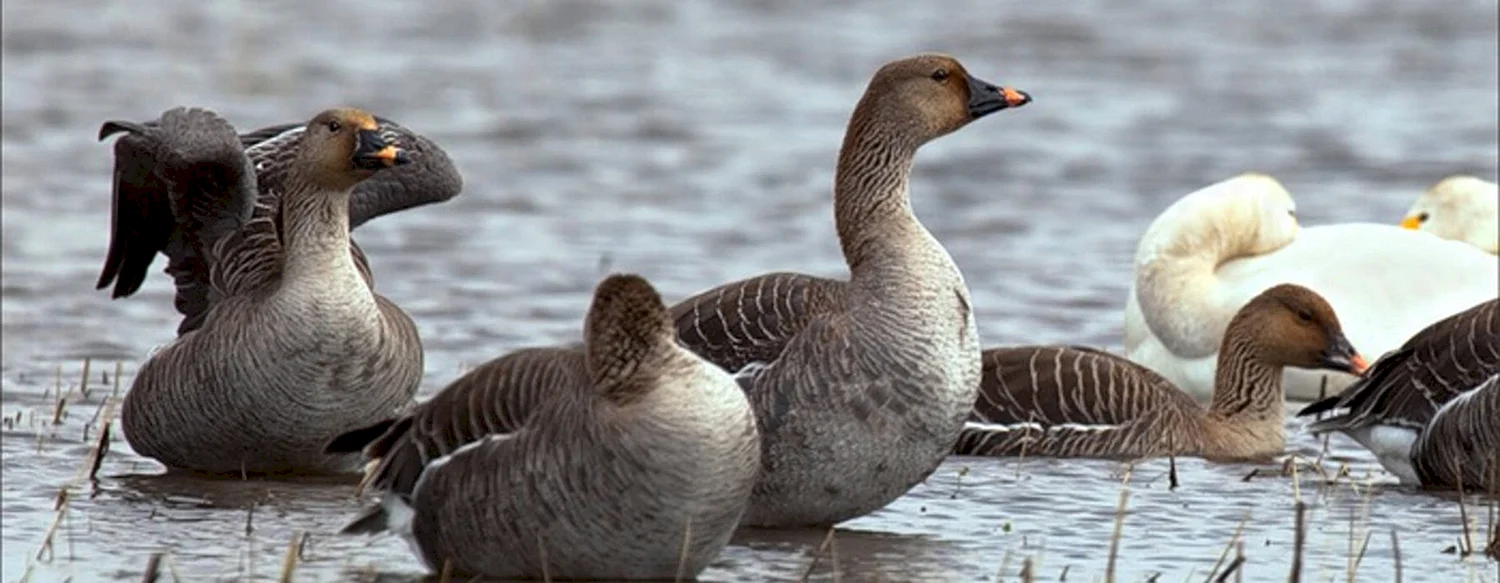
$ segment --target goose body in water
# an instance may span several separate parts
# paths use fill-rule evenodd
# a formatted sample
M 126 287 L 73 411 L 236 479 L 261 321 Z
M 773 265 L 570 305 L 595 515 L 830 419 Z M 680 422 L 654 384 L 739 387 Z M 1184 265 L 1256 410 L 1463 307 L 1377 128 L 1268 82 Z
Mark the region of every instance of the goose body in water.
M 1441 320 L 1413 336 L 1402 347 L 1377 361 L 1364 379 L 1349 387 L 1344 393 L 1309 405 L 1297 414 L 1302 417 L 1331 411 L 1335 414 L 1307 425 L 1313 434 L 1340 431 L 1370 450 L 1381 464 L 1403 482 L 1437 489 L 1470 488 L 1494 492 L 1500 488 L 1500 369 L 1500 300 L 1490 300 Z
M 1470 176 L 1452 176 L 1441 181 L 1425 192 L 1410 207 L 1401 223 L 1404 228 L 1425 231 L 1442 238 L 1468 243 L 1491 254 L 1500 254 L 1500 190 L 1496 183 Z
M 1152 222 L 1138 245 L 1134 278 L 1125 309 L 1124 355 L 1167 378 L 1202 402 L 1212 398 L 1218 349 L 1228 321 L 1249 299 L 1273 285 L 1292 282 L 1315 291 L 1334 307 L 1351 342 L 1373 358 L 1397 347 L 1412 334 L 1446 316 L 1496 296 L 1500 285 L 1500 261 L 1475 247 L 1390 225 L 1354 223 L 1299 227 L 1291 195 L 1272 177 L 1252 172 L 1210 185 L 1179 199 Z M 1355 379 L 1346 374 L 1288 368 L 1283 382 L 1289 400 L 1308 401 L 1336 393 Z
M 1218 358 L 1216 386 L 1211 405 L 1205 408 L 1165 378 L 1125 358 L 1094 349 L 1065 346 L 1012 347 L 987 350 L 984 354 L 984 374 L 978 399 L 954 453 L 965 455 L 1113 458 L 1126 459 L 1177 455 L 1222 460 L 1266 459 L 1281 453 L 1285 444 L 1282 369 L 1288 366 L 1337 370 L 1358 374 L 1365 368 L 1364 359 L 1346 339 L 1333 309 L 1316 293 L 1296 285 L 1279 285 L 1266 290 L 1242 307 L 1228 326 Z
M 368 273 L 350 250 L 350 194 L 361 182 L 409 161 L 408 154 L 387 142 L 371 114 L 353 109 L 328 110 L 308 122 L 279 179 L 258 176 L 233 127 L 212 111 L 175 108 L 153 123 L 108 122 L 100 133 L 127 132 L 116 149 L 133 152 L 117 163 L 115 201 L 116 230 L 110 258 L 136 262 L 116 274 L 143 273 L 163 239 L 202 263 L 179 275 L 178 307 L 192 325 L 143 363 L 123 401 L 122 423 L 126 439 L 136 451 L 175 470 L 232 475 L 308 475 L 358 472 L 358 455 L 324 455 L 322 447 L 333 435 L 388 417 L 410 403 L 423 373 L 422 350 L 414 323 L 393 303 L 372 291 Z M 149 167 L 148 175 L 129 173 Z
M 584 346 L 522 349 L 475 368 L 405 416 L 343 435 L 328 446 L 331 451 L 365 450 L 374 460 L 368 484 L 383 493 L 383 500 L 345 528 L 346 534 L 393 530 L 406 537 L 431 570 L 440 571 L 449 563 L 456 574 L 506 578 L 599 579 L 671 579 L 697 576 L 727 543 L 746 507 L 759 467 L 759 442 L 749 401 L 729 374 L 678 345 L 666 306 L 649 283 L 637 276 L 619 275 L 606 278 L 597 288 L 586 320 Z
M 711 288 L 672 307 L 680 339 L 695 352 L 735 374 L 756 411 L 762 437 L 763 470 L 743 524 L 755 527 L 826 526 L 867 514 L 895 500 L 934 471 L 951 448 L 972 403 L 979 380 L 979 344 L 968 287 L 950 255 L 913 215 L 908 190 L 909 175 L 918 147 L 988 114 L 1029 103 L 1029 95 L 976 79 L 949 55 L 921 55 L 887 63 L 875 74 L 851 116 L 839 156 L 834 189 L 834 219 L 851 278 L 845 281 L 791 273 L 772 273 Z

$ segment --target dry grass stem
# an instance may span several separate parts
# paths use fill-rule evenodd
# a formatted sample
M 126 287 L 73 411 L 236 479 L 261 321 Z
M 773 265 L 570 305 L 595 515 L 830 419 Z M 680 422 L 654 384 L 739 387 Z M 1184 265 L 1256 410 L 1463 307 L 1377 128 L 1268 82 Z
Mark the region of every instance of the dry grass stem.
M 1105 579 L 1107 583 L 1113 583 L 1115 579 L 1115 571 L 1120 541 L 1122 536 L 1124 516 L 1129 494 L 1129 485 L 1134 465 L 1127 464 L 1125 474 L 1123 478 L 1119 501 L 1116 513 L 1114 526 L 1107 563 Z

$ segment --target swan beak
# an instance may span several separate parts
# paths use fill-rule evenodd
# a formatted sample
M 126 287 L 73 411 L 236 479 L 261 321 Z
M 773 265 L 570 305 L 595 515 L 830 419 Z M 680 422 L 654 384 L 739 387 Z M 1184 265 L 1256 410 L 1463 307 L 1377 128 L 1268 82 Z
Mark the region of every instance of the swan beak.
M 358 130 L 358 142 L 354 156 L 356 166 L 365 169 L 374 170 L 406 164 L 410 161 L 405 151 L 390 144 L 375 130 Z
M 1405 229 L 1415 230 L 1419 230 L 1422 224 L 1422 221 L 1419 215 L 1411 215 L 1402 220 L 1400 226 Z
M 1357 376 L 1363 375 L 1368 368 L 1368 362 L 1350 343 L 1344 335 L 1337 334 L 1324 352 L 1319 364 L 1323 367 L 1328 369 L 1344 371 Z
M 970 97 L 967 106 L 972 118 L 977 119 L 986 115 L 1005 109 L 1019 107 L 1030 102 L 1031 98 L 1028 94 L 1010 87 L 996 86 L 967 74 L 967 81 Z

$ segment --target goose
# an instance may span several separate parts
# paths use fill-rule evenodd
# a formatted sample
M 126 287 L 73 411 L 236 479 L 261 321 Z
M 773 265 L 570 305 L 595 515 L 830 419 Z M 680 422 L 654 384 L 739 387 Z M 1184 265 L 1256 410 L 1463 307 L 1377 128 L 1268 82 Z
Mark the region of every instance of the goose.
M 1212 402 L 1206 409 L 1169 380 L 1128 359 L 1096 349 L 1073 346 L 1023 346 L 991 349 L 984 352 L 984 371 L 979 396 L 954 453 L 962 455 L 1115 458 L 1141 458 L 1174 455 L 1220 460 L 1266 459 L 1281 453 L 1285 443 L 1281 369 L 1289 366 L 1343 371 L 1358 375 L 1367 367 L 1364 359 L 1343 334 L 1336 312 L 1318 294 L 1301 286 L 1281 284 L 1264 291 L 1240 308 L 1226 329 L 1218 357 L 1216 387 Z
M 1500 190 L 1496 183 L 1470 176 L 1451 176 L 1434 185 L 1416 200 L 1407 212 L 1401 223 L 1403 228 L 1428 232 L 1442 238 L 1469 243 L 1491 254 L 1500 254 Z
M 1496 296 L 1500 285 L 1500 266 L 1493 256 L 1468 245 L 1389 225 L 1349 223 L 1300 228 L 1294 201 L 1279 181 L 1262 173 L 1245 173 L 1205 187 L 1182 197 L 1153 220 L 1140 241 L 1135 260 L 1135 277 L 1127 299 L 1124 322 L 1125 356 L 1158 372 L 1203 403 L 1212 397 L 1218 348 L 1228 322 L 1238 308 L 1265 289 L 1280 283 L 1294 283 L 1316 291 L 1336 310 L 1348 337 L 1363 353 L 1377 357 L 1400 345 L 1409 335 L 1450 314 Z M 1354 380 L 1353 376 L 1335 372 L 1286 369 L 1284 384 L 1288 399 L 1305 402 L 1336 393 Z
M 320 449 L 331 436 L 388 417 L 411 402 L 424 370 L 421 345 L 414 322 L 394 304 L 371 290 L 368 272 L 350 251 L 349 218 L 351 191 L 362 181 L 408 161 L 410 156 L 381 137 L 377 120 L 366 112 L 351 108 L 325 110 L 307 123 L 281 180 L 261 182 L 232 125 L 210 110 L 178 107 L 165 112 L 156 123 L 106 122 L 102 135 L 125 131 L 134 164 L 150 160 L 150 178 L 161 198 L 138 198 L 141 192 L 115 181 L 116 242 L 133 257 L 137 244 L 169 231 L 174 244 L 187 245 L 204 264 L 192 276 L 204 283 L 201 307 L 177 299 L 186 317 L 200 321 L 144 361 L 122 403 L 122 428 L 134 451 L 176 470 L 208 475 L 334 475 L 359 472 L 358 455 L 327 456 Z
M 1500 368 L 1500 300 L 1489 300 L 1445 318 L 1418 332 L 1397 350 L 1379 359 L 1364 378 L 1339 395 L 1315 402 L 1298 412 L 1299 417 L 1334 411 L 1335 415 L 1310 423 L 1306 429 L 1315 435 L 1339 430 L 1372 452 L 1380 463 L 1403 483 L 1439 488 L 1472 487 L 1494 492 L 1500 486 L 1500 392 L 1496 379 Z
M 852 113 L 840 153 L 834 188 L 834 221 L 850 277 L 844 281 L 786 272 L 772 273 L 717 286 L 680 302 L 672 308 L 680 339 L 697 354 L 735 374 L 755 409 L 762 437 L 762 473 L 742 525 L 748 527 L 824 527 L 872 512 L 898 498 L 936 469 L 955 441 L 978 388 L 980 348 L 968 290 L 961 273 L 946 250 L 913 215 L 907 186 L 913 159 L 920 146 L 994 112 L 1028 104 L 1028 94 L 973 78 L 951 55 L 923 54 L 886 63 L 876 72 Z
M 365 451 L 372 459 L 367 485 L 382 492 L 382 499 L 343 529 L 350 534 L 391 530 L 406 538 L 430 570 L 501 578 L 602 579 L 679 578 L 699 574 L 727 543 L 745 509 L 759 469 L 758 434 L 749 402 L 731 375 L 678 345 L 668 310 L 651 284 L 637 275 L 614 275 L 599 283 L 584 326 L 585 344 L 521 349 L 473 369 L 408 414 L 344 434 L 328 444 L 328 451 Z
M 146 134 L 161 131 L 161 120 L 135 124 L 111 122 L 101 126 L 100 140 L 134 127 L 114 143 L 112 233 L 104 264 L 95 289 L 111 288 L 112 299 L 128 298 L 139 290 L 159 252 L 168 258 L 166 272 L 175 279 L 175 306 L 183 317 L 178 328 L 179 336 L 200 326 L 210 300 L 209 266 L 193 241 L 197 226 L 175 219 L 167 181 L 180 179 L 161 172 L 161 151 L 163 140 Z M 405 209 L 446 201 L 461 193 L 463 179 L 441 146 L 393 121 L 376 116 L 381 137 L 409 154 L 410 163 L 382 171 L 356 185 L 349 199 L 349 226 L 355 228 L 374 218 Z M 237 136 L 254 171 L 233 187 L 255 196 L 231 200 L 237 204 L 264 204 L 278 222 L 281 208 L 277 195 L 291 171 L 306 127 L 305 122 L 276 124 Z M 351 251 L 366 280 L 372 279 L 367 260 L 359 246 L 351 241 Z

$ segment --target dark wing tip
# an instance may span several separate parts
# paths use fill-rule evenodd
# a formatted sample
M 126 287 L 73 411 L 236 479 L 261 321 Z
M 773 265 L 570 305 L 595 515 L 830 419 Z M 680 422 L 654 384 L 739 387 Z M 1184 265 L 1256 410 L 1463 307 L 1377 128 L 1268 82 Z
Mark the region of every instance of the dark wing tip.
M 328 454 L 349 453 L 356 453 L 362 451 L 367 445 L 381 437 L 396 423 L 397 419 L 393 418 L 380 421 L 371 425 L 346 432 L 337 436 L 325 446 L 324 453 Z
M 1298 411 L 1294 416 L 1303 417 L 1326 412 L 1336 408 L 1343 397 L 1342 393 L 1338 395 L 1329 396 L 1311 403 Z
M 389 516 L 383 505 L 376 504 L 366 508 L 353 520 L 339 531 L 340 535 L 373 534 L 389 529 L 390 525 Z M 395 493 L 387 493 L 388 497 L 400 495 Z
M 143 133 L 147 130 L 143 125 L 137 123 L 120 120 L 107 120 L 101 126 L 98 135 L 98 141 L 102 141 L 120 132 Z

